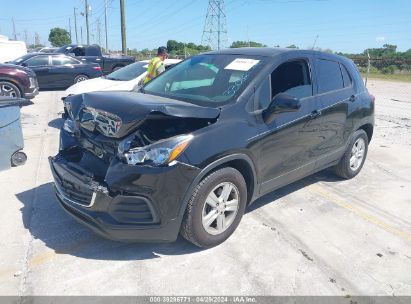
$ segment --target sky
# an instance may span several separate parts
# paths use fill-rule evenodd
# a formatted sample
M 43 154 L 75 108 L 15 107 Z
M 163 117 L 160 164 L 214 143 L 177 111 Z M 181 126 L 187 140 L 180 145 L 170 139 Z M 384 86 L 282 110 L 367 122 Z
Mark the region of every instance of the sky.
M 227 39 L 228 45 L 237 40 L 260 42 L 269 46 L 279 45 L 283 47 L 294 44 L 301 48 L 311 48 L 316 40 L 315 46 L 324 49 L 328 48 L 338 52 L 357 53 L 369 48 L 380 47 L 384 44 L 395 44 L 401 52 L 411 48 L 411 0 L 225 0 Z M 127 48 L 140 50 L 146 48 L 152 49 L 165 44 L 170 39 L 185 42 L 201 43 L 208 4 L 208 0 L 125 0 Z M 0 34 L 13 38 L 12 17 L 20 40 L 25 40 L 26 34 L 29 43 L 33 43 L 35 31 L 40 35 L 41 42 L 49 45 L 48 34 L 51 27 L 61 27 L 69 30 L 69 18 L 73 40 L 75 40 L 74 19 L 74 7 L 78 8 L 77 25 L 79 42 L 81 42 L 80 27 L 83 32 L 83 43 L 86 43 L 86 33 L 85 18 L 79 14 L 84 11 L 84 0 L 0 0 Z M 108 49 L 121 50 L 120 17 L 119 0 L 108 0 Z M 92 43 L 98 43 L 97 25 L 99 18 L 101 23 L 101 44 L 105 45 L 104 34 L 104 0 L 88 0 L 91 10 L 90 21 L 90 39 Z

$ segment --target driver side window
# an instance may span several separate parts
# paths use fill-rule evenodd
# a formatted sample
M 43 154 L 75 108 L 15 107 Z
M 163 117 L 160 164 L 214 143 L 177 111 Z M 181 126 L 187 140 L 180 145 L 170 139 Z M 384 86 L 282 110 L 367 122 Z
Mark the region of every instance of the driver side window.
M 282 64 L 275 69 L 271 75 L 271 84 L 272 98 L 274 98 L 277 94 L 281 93 L 285 93 L 299 99 L 307 97 L 312 96 L 312 83 L 308 63 L 306 60 L 300 59 L 286 62 Z

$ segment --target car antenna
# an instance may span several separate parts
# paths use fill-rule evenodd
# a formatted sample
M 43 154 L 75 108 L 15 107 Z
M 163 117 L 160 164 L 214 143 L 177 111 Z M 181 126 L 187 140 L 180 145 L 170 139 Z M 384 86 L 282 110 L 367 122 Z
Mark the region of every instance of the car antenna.
M 312 50 L 314 50 L 317 40 L 319 37 L 318 33 L 315 38 L 314 42 L 312 46 Z
M 368 49 L 367 51 L 367 55 L 368 59 L 367 66 L 366 78 L 365 83 L 365 87 L 367 87 L 367 85 L 370 69 L 370 55 Z

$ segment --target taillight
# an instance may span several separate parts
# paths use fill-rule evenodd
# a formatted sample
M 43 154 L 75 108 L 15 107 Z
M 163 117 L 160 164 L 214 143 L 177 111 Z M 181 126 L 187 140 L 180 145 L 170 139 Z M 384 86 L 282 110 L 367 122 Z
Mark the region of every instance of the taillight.
M 374 103 L 375 101 L 375 96 L 371 94 L 369 94 L 371 98 L 371 102 Z
M 94 67 L 92 68 L 98 71 L 101 71 L 102 70 L 100 66 L 96 67 Z

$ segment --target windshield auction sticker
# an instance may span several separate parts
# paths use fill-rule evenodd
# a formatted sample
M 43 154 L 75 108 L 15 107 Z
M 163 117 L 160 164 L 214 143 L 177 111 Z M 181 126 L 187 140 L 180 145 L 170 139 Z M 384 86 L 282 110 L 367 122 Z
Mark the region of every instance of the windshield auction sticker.
M 236 58 L 236 59 L 226 66 L 225 69 L 232 70 L 244 71 L 248 71 L 249 70 L 259 62 L 259 60 L 243 58 Z

